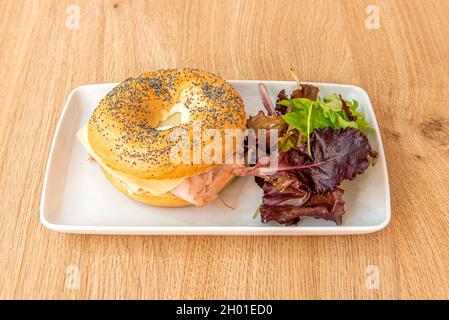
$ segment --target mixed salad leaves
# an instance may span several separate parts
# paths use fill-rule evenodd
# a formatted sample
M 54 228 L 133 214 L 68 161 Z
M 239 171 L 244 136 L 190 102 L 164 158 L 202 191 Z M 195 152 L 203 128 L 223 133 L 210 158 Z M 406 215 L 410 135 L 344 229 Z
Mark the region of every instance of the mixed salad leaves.
M 275 107 L 270 101 L 266 87 L 260 84 L 260 92 L 267 114 L 261 111 L 255 116 L 248 119 L 247 125 L 248 129 L 277 129 L 279 134 L 277 159 L 278 163 L 277 168 L 270 168 L 268 159 L 258 159 L 256 165 L 240 168 L 236 174 L 255 176 L 255 181 L 263 191 L 262 203 L 259 208 L 262 222 L 276 221 L 281 224 L 290 225 L 297 224 L 301 218 L 307 216 L 334 221 L 339 226 L 342 222 L 345 202 L 342 198 L 344 191 L 340 187 L 342 180 L 352 180 L 373 165 L 377 155 L 371 146 L 368 137 L 374 132 L 364 117 L 357 109 L 359 103 L 355 100 L 349 101 L 336 94 L 320 97 L 318 88 L 313 85 L 298 83 L 298 88 L 288 95 L 284 90 L 279 92 Z

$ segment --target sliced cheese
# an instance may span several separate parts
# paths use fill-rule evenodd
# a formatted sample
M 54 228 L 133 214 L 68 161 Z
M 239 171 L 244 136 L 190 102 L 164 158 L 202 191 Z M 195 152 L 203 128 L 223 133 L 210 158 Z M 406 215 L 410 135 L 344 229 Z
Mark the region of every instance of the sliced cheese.
M 148 192 L 154 195 L 161 195 L 169 191 L 177 186 L 185 180 L 185 178 L 175 179 L 156 180 L 146 179 L 142 179 L 134 177 L 131 177 L 121 172 L 115 170 L 110 167 L 104 163 L 101 159 L 92 149 L 88 140 L 88 133 L 87 124 L 83 128 L 78 131 L 77 137 L 90 156 L 106 171 L 114 177 L 120 180 L 124 184 L 128 187 L 128 191 L 133 193 L 137 193 Z

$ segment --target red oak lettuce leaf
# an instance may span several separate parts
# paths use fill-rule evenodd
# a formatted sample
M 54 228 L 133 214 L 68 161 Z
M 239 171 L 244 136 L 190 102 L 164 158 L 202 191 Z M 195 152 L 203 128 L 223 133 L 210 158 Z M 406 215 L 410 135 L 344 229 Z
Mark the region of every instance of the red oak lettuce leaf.
M 375 153 L 371 148 L 367 138 L 362 132 L 354 128 L 350 127 L 344 129 L 336 130 L 328 127 L 323 129 L 316 129 L 311 135 L 310 140 L 311 148 L 310 165 L 304 169 L 312 184 L 311 189 L 317 193 L 325 193 L 335 191 L 342 181 L 346 179 L 353 180 L 357 174 L 362 174 L 369 166 L 371 157 L 375 157 Z
M 276 221 L 281 224 L 291 225 L 299 222 L 300 218 L 305 216 L 325 219 L 333 221 L 337 224 L 341 224 L 342 220 L 341 216 L 344 214 L 344 202 L 341 197 L 344 191 L 338 188 L 335 192 L 324 194 L 316 194 L 312 192 L 310 188 L 311 182 L 307 175 L 303 170 L 279 170 L 273 174 L 267 175 L 260 175 L 255 177 L 257 183 L 263 190 L 263 202 L 260 210 L 261 216 L 263 222 Z M 304 152 L 297 148 L 280 154 L 278 158 L 279 166 L 283 168 L 292 167 L 303 165 L 310 160 Z
M 304 183 L 298 175 L 291 171 L 281 171 L 273 175 L 263 176 L 258 177 L 264 182 L 257 182 L 262 189 L 263 187 L 263 183 L 268 183 L 274 187 L 277 191 L 282 192 L 289 188 L 290 189 L 301 190 L 309 191 L 308 185 Z
M 353 180 L 357 174 L 362 174 L 369 166 L 371 159 L 377 155 L 371 148 L 367 138 L 362 132 L 357 129 L 350 127 L 335 130 L 330 127 L 321 129 L 315 129 L 310 136 L 311 153 L 309 157 L 306 152 L 307 144 L 305 143 L 299 148 L 293 148 L 286 152 L 279 153 L 277 167 L 270 167 L 270 162 L 263 159 L 253 167 L 239 168 L 236 172 L 237 175 L 247 175 L 260 176 L 270 182 L 283 171 L 293 172 L 297 177 L 315 193 L 321 194 L 335 191 L 342 181 L 346 179 Z
M 263 222 L 276 221 L 281 224 L 289 225 L 298 223 L 301 217 L 309 216 L 334 221 L 337 225 L 341 224 L 344 211 L 343 190 L 338 187 L 343 179 L 354 179 L 357 174 L 362 174 L 369 166 L 371 157 L 375 157 L 375 153 L 371 148 L 365 135 L 357 129 L 351 127 L 335 130 L 328 128 L 314 130 L 310 137 L 311 149 L 311 155 L 307 156 L 307 144 L 305 143 L 299 148 L 293 148 L 286 152 L 280 152 L 277 158 L 278 162 L 277 167 L 271 169 L 269 158 L 261 159 L 254 167 L 239 168 L 238 175 L 254 175 L 258 184 L 264 191 L 262 205 L 260 211 Z
M 301 206 L 309 200 L 311 193 L 305 185 L 304 185 L 296 178 L 291 179 L 292 183 L 284 188 L 283 190 L 279 190 L 276 186 L 268 182 L 264 182 L 261 178 L 257 177 L 256 176 L 256 180 L 259 180 L 258 183 L 264 191 L 263 202 L 263 206 L 284 206 L 288 205 L 293 206 Z
M 276 193 L 270 195 L 265 190 L 269 188 L 268 183 L 264 184 L 264 197 L 263 205 L 260 210 L 261 214 L 261 218 L 263 222 L 276 221 L 281 224 L 290 225 L 297 224 L 301 217 L 313 217 L 333 221 L 338 225 L 341 225 L 342 221 L 342 217 L 345 212 L 344 209 L 344 202 L 342 199 L 343 190 L 337 188 L 334 192 L 322 194 L 311 194 L 307 201 L 300 203 L 305 198 L 301 197 L 290 199 L 283 203 L 282 200 L 283 194 L 278 192 L 277 197 L 281 200 L 279 205 L 270 205 L 276 198 Z M 296 204 L 294 199 L 298 199 L 299 205 Z
M 256 131 L 260 129 L 270 130 L 271 129 L 277 129 L 281 133 L 287 128 L 288 124 L 286 124 L 282 117 L 274 115 L 265 115 L 264 111 L 260 111 L 254 116 L 250 116 L 247 120 L 247 128 L 252 129 Z
M 287 129 L 288 125 L 282 118 L 281 116 L 275 115 L 265 115 L 264 111 L 260 111 L 254 116 L 250 116 L 247 120 L 247 129 L 253 129 L 257 138 L 258 135 L 258 130 L 262 129 L 266 130 L 266 135 L 265 140 L 268 150 L 272 144 L 277 141 L 273 141 L 273 143 L 270 140 L 270 130 L 275 128 L 278 132 L 278 136 L 283 136 L 283 135 Z
M 353 115 L 349 107 L 344 99 L 339 94 L 339 99 L 341 100 L 342 104 L 342 108 L 347 116 L 350 122 L 351 121 L 355 121 L 357 120 L 357 116 Z
M 275 107 L 276 113 L 280 115 L 284 115 L 287 111 L 288 107 L 283 105 L 277 104 L 277 102 L 285 100 L 289 100 L 289 98 L 286 93 L 285 90 L 286 89 L 284 89 L 280 91 L 277 97 L 276 105 Z
M 313 101 L 316 101 L 319 90 L 319 88 L 312 85 L 306 84 L 301 84 L 301 88 L 297 89 L 292 92 L 291 98 L 306 98 Z

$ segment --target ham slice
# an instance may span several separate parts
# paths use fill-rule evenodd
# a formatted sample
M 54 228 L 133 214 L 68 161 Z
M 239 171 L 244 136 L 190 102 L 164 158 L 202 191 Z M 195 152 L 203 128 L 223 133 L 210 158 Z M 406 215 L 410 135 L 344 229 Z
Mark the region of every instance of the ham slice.
M 189 202 L 198 207 L 204 206 L 217 198 L 219 193 L 234 177 L 233 171 L 235 166 L 224 164 L 215 166 L 214 168 L 203 173 L 186 179 L 180 184 L 171 190 L 169 191 L 173 194 Z

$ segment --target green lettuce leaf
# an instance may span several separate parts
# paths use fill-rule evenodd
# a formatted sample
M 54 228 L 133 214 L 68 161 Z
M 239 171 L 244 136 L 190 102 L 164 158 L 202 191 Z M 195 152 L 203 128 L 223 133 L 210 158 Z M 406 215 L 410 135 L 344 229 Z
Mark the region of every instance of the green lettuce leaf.
M 302 137 L 307 141 L 308 149 L 310 155 L 310 133 L 317 128 L 331 127 L 333 129 L 345 129 L 349 127 L 358 129 L 366 135 L 371 133 L 372 129 L 362 114 L 357 111 L 358 103 L 356 100 L 350 101 L 345 101 L 351 112 L 355 120 L 351 121 L 343 108 L 341 99 L 335 94 L 319 98 L 318 96 L 317 101 L 313 101 L 306 98 L 296 98 L 288 100 L 283 100 L 276 103 L 286 106 L 292 106 L 291 111 L 282 116 L 285 122 L 294 128 L 298 130 Z M 281 151 L 287 151 L 292 147 L 292 143 L 285 144 L 281 146 Z
M 334 94 L 322 97 L 322 103 L 324 104 L 332 110 L 337 112 L 342 110 L 342 102 L 335 92 Z

